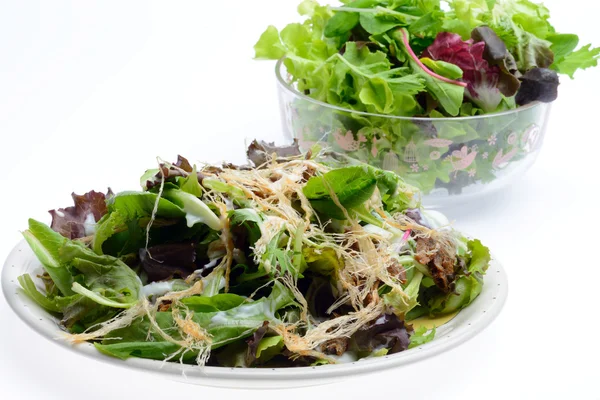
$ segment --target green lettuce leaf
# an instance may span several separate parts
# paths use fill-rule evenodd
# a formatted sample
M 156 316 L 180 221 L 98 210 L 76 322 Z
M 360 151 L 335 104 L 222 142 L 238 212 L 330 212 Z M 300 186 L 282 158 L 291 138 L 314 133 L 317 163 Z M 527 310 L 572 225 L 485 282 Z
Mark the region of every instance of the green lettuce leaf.
M 577 69 L 584 69 L 597 66 L 600 55 L 600 47 L 593 48 L 592 49 L 590 43 L 573 52 L 566 55 L 552 66 L 560 73 L 565 74 L 572 78 Z
M 413 332 L 410 337 L 410 342 L 408 347 L 409 349 L 420 346 L 431 341 L 435 338 L 436 328 L 430 330 L 423 326 Z
M 60 250 L 69 240 L 51 229 L 46 225 L 30 218 L 29 223 L 29 229 L 22 233 L 31 248 L 56 286 L 63 295 L 73 295 L 74 293 L 71 287 L 73 282 L 73 277 L 71 273 L 60 261 Z

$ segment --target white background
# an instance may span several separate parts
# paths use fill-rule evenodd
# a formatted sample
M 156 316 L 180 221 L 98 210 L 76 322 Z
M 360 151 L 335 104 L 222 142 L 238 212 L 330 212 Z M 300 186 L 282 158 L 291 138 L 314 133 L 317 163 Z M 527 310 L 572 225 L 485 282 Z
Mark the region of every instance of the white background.
M 4 259 L 25 228 L 28 216 L 48 221 L 47 209 L 68 205 L 72 191 L 136 189 L 140 173 L 156 164 L 156 155 L 171 161 L 179 152 L 196 161 L 242 160 L 245 138 L 278 139 L 280 125 L 272 62 L 252 61 L 254 42 L 269 23 L 282 27 L 296 19 L 296 0 L 229 1 L 0 1 L 0 259 Z M 600 398 L 599 378 L 598 301 L 600 278 L 598 193 L 600 149 L 598 92 L 600 88 L 600 69 L 578 72 L 574 82 L 563 76 L 541 156 L 531 170 L 509 189 L 476 205 L 448 212 L 458 227 L 478 237 L 490 246 L 504 264 L 510 279 L 509 299 L 501 316 L 483 333 L 452 351 L 410 366 L 330 386 L 267 393 L 205 388 L 168 381 L 95 362 L 59 348 L 31 331 L 0 300 L 0 397 L 4 399 L 205 398 L 263 399 L 267 396 L 295 398 L 397 398 L 416 399 Z M 600 45 L 599 2 L 547 0 L 557 30 L 578 33 L 584 42 Z

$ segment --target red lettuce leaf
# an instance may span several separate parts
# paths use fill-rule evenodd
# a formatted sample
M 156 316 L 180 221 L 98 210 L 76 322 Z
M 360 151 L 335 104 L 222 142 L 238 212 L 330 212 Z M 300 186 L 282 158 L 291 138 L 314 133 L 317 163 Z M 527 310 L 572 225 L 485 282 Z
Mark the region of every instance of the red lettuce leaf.
M 107 212 L 106 200 L 114 195 L 109 188 L 107 194 L 91 191 L 83 195 L 71 194 L 74 202 L 74 206 L 49 211 L 52 217 L 51 228 L 66 238 L 73 239 L 84 237 L 91 234 L 92 225 L 100 220 Z
M 501 72 L 498 85 L 498 88 L 503 95 L 507 97 L 515 95 L 520 86 L 520 82 L 518 78 L 520 74 L 517 67 L 516 61 L 507 49 L 505 44 L 492 29 L 486 26 L 481 26 L 474 29 L 471 34 L 471 38 L 476 42 L 485 42 L 485 47 L 483 57 L 490 65 L 495 65 L 499 67 Z
M 433 43 L 424 52 L 422 56 L 430 58 L 437 61 L 443 61 L 457 65 L 463 72 L 463 76 L 461 80 L 467 84 L 467 89 L 464 94 L 473 102 L 487 112 L 495 111 L 502 99 L 502 94 L 498 88 L 501 72 L 500 68 L 495 65 L 491 65 L 483 58 L 485 47 L 485 42 L 479 42 L 475 43 L 472 39 L 465 41 L 461 39 L 460 35 L 447 32 L 441 32 L 437 36 Z
M 410 342 L 410 333 L 402 320 L 399 319 L 395 314 L 389 313 L 385 313 L 372 322 L 367 326 L 361 328 L 352 335 L 351 340 L 351 346 L 355 350 L 363 352 L 371 352 L 378 348 L 382 347 L 388 349 L 388 354 L 396 353 L 407 349 Z

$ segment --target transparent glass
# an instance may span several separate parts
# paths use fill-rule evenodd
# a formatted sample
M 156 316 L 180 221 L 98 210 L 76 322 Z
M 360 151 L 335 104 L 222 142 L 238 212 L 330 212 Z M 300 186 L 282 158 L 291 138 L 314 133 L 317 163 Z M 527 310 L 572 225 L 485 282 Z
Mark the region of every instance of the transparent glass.
M 534 162 L 541 148 L 551 104 L 533 103 L 510 111 L 470 117 L 428 118 L 404 117 L 366 113 L 338 107 L 316 100 L 299 92 L 292 83 L 282 59 L 276 65 L 279 97 L 284 133 L 287 140 L 298 139 L 301 148 L 304 152 L 317 143 L 356 159 L 384 169 L 394 171 L 423 192 L 423 204 L 435 208 L 446 207 L 503 188 L 526 171 Z

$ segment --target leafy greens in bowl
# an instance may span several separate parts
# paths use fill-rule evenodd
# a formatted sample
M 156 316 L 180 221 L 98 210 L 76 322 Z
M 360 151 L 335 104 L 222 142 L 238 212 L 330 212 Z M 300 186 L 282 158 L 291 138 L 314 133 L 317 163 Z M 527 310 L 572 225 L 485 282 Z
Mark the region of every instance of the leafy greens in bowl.
M 269 26 L 255 46 L 256 58 L 280 59 L 277 70 L 284 127 L 288 136 L 299 139 L 304 151 L 316 142 L 325 142 L 334 149 L 376 166 L 397 172 L 427 194 L 459 194 L 467 186 L 472 193 L 491 187 L 488 183 L 507 175 L 519 175 L 532 164 L 536 155 L 528 156 L 541 143 L 550 102 L 557 97 L 558 73 L 573 76 L 576 70 L 596 66 L 600 49 L 585 45 L 576 50 L 579 38 L 575 35 L 558 33 L 549 22 L 549 12 L 544 6 L 525 0 L 500 0 L 496 1 L 458 0 L 448 2 L 407 0 L 393 1 L 368 0 L 344 1 L 341 7 L 321 6 L 313 0 L 305 0 L 297 10 L 308 18 L 302 23 L 291 23 L 279 32 L 274 26 Z
M 470 239 L 451 229 L 442 215 L 419 207 L 418 191 L 394 174 L 364 164 L 333 168 L 310 157 L 300 156 L 296 147 L 278 148 L 254 142 L 248 153 L 255 166 L 196 167 L 180 156 L 176 163 L 165 163 L 143 175 L 141 191 L 74 196 L 75 206 L 52 211 L 52 227 L 31 219 L 24 236 L 44 268 L 44 289 L 38 288 L 28 273 L 17 279 L 28 297 L 59 318 L 71 342 L 91 342 L 103 353 L 123 359 L 133 357 L 230 367 L 279 367 L 328 364 L 400 352 L 434 339 L 435 330 L 413 329 L 410 321 L 422 316 L 447 315 L 468 306 L 479 295 L 490 259 L 489 250 L 476 239 Z

